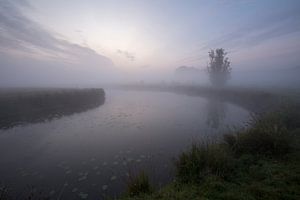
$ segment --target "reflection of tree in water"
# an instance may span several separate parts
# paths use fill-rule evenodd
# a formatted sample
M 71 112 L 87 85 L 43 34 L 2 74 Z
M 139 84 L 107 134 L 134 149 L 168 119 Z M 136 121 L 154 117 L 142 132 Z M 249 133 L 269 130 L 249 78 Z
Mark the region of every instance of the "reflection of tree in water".
M 225 106 L 223 102 L 218 99 L 214 98 L 209 98 L 207 102 L 207 118 L 206 123 L 210 129 L 211 128 L 218 129 L 222 123 L 225 117 Z

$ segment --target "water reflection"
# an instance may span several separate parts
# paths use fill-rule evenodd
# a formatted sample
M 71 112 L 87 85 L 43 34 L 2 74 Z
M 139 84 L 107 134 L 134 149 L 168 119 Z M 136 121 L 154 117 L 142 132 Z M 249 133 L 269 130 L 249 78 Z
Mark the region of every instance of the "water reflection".
M 86 112 L 79 113 L 43 123 L 29 124 L 5 130 L 0 130 L 0 176 L 5 183 L 11 183 L 15 191 L 21 191 L 28 184 L 46 187 L 47 194 L 51 194 L 51 198 L 57 199 L 63 189 L 61 199 L 78 199 L 83 198 L 98 199 L 106 195 L 113 196 L 123 191 L 129 171 L 134 170 L 144 170 L 153 178 L 156 185 L 164 184 L 172 179 L 172 158 L 176 157 L 179 153 L 189 147 L 194 138 L 199 138 L 203 134 L 208 134 L 212 132 L 210 126 L 215 127 L 220 126 L 216 130 L 222 129 L 226 125 L 240 125 L 248 119 L 249 113 L 240 107 L 225 103 L 223 107 L 227 109 L 221 109 L 223 103 L 203 98 L 167 93 L 152 92 L 106 91 L 106 102 L 101 106 Z
M 206 122 L 207 126 L 214 129 L 219 129 L 222 124 L 226 116 L 225 108 L 226 109 L 224 102 L 223 102 L 216 98 L 208 98 L 207 101 L 207 117 Z

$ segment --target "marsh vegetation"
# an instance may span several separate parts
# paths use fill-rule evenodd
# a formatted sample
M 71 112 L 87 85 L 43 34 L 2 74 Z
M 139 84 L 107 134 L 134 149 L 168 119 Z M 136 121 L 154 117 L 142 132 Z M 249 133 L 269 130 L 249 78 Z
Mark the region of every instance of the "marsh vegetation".
M 105 100 L 105 94 L 103 89 L 2 89 L 0 92 L 0 129 L 7 128 L 28 123 L 34 123 L 41 122 L 80 112 L 97 107 L 103 104 Z

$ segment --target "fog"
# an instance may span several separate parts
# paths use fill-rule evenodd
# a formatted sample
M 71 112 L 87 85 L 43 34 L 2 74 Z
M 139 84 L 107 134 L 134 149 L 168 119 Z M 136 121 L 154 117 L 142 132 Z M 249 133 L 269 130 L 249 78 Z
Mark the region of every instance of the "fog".
M 300 0 L 81 0 L 0 0 L 0 200 L 23 199 L 108 199 L 137 199 L 166 199 L 222 199 L 227 198 L 260 199 L 266 197 L 273 199 L 299 198 L 299 149 L 300 101 Z
M 111 85 L 131 83 L 172 83 L 210 85 L 207 70 L 208 56 L 207 52 L 214 48 L 225 48 L 231 61 L 232 73 L 227 85 L 254 86 L 270 86 L 274 85 L 290 86 L 298 84 L 299 80 L 296 74 L 299 74 L 299 59 L 297 55 L 299 51 L 299 13 L 293 10 L 298 6 L 296 2 L 279 7 L 279 1 L 272 4 L 277 13 L 273 15 L 267 12 L 258 14 L 261 20 L 258 24 L 245 23 L 234 34 L 227 30 L 222 36 L 218 35 L 213 39 L 207 40 L 196 52 L 188 55 L 184 52 L 188 47 L 175 40 L 171 33 L 167 32 L 178 50 L 167 44 L 168 40 L 154 41 L 165 45 L 163 49 L 156 47 L 157 53 L 153 51 L 150 57 L 143 58 L 141 53 L 124 49 L 120 43 L 120 48 L 115 49 L 113 55 L 109 50 L 94 48 L 93 43 L 80 43 L 61 32 L 56 32 L 54 25 L 42 20 L 56 18 L 56 16 L 42 15 L 43 6 L 32 1 L 18 0 L 11 1 L 1 0 L 0 5 L 0 61 L 0 87 L 100 87 L 106 85 Z M 214 7 L 218 10 L 223 7 L 229 10 L 233 7 L 239 8 L 245 5 L 252 7 L 257 6 L 258 2 L 247 3 L 243 2 L 218 4 L 209 4 L 203 0 L 202 4 L 208 8 Z M 175 71 L 181 66 L 189 66 L 197 70 L 196 74 L 191 72 L 180 74 Z M 144 44 L 142 51 L 150 50 L 149 40 L 131 41 L 132 46 L 136 46 L 133 42 Z M 148 2 L 137 6 L 133 5 L 119 6 L 123 9 L 144 9 Z M 127 36 L 122 34 L 122 29 L 113 28 L 114 33 L 120 32 L 120 36 L 126 42 Z M 271 17 L 278 21 L 264 31 L 263 26 L 269 27 Z M 74 23 L 66 21 L 71 16 L 66 12 L 66 18 L 61 19 L 66 25 Z M 210 26 L 201 31 L 209 33 L 217 29 Z M 108 7 L 113 14 L 119 15 L 118 11 Z M 80 35 L 91 30 L 89 29 L 80 31 Z M 179 29 L 187 34 L 186 38 L 191 31 Z M 248 34 L 247 30 L 251 30 L 256 37 Z M 145 19 L 153 17 L 147 12 Z M 60 5 L 56 1 L 53 8 Z M 111 28 L 103 25 L 103 30 Z M 181 5 L 173 4 L 174 9 Z M 196 40 L 192 40 L 195 44 L 200 42 Z M 159 16 L 166 19 L 170 16 Z M 186 6 L 194 6 L 192 2 Z M 269 37 L 265 37 L 270 29 Z M 86 34 L 82 38 L 89 39 Z M 260 30 L 263 34 L 257 35 Z M 177 15 L 174 19 L 181 18 Z M 111 35 L 112 40 L 116 35 Z M 170 10 L 167 14 L 173 14 Z M 101 22 L 96 26 L 102 26 Z M 134 24 L 138 30 L 138 24 Z M 91 5 L 96 2 L 89 2 Z M 74 14 L 74 19 L 78 19 Z M 233 19 L 232 23 L 237 23 Z M 181 40 L 185 37 L 176 39 Z

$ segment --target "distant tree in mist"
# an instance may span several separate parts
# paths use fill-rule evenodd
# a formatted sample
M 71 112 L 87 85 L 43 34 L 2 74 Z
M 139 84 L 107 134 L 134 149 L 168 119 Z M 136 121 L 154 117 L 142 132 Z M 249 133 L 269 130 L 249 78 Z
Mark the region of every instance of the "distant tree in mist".
M 211 83 L 215 86 L 219 86 L 217 87 L 224 86 L 227 81 L 230 77 L 231 70 L 230 63 L 228 57 L 226 57 L 227 53 L 224 49 L 220 48 L 221 49 L 211 50 L 209 53 L 209 63 L 207 67 L 208 72 L 210 77 Z

